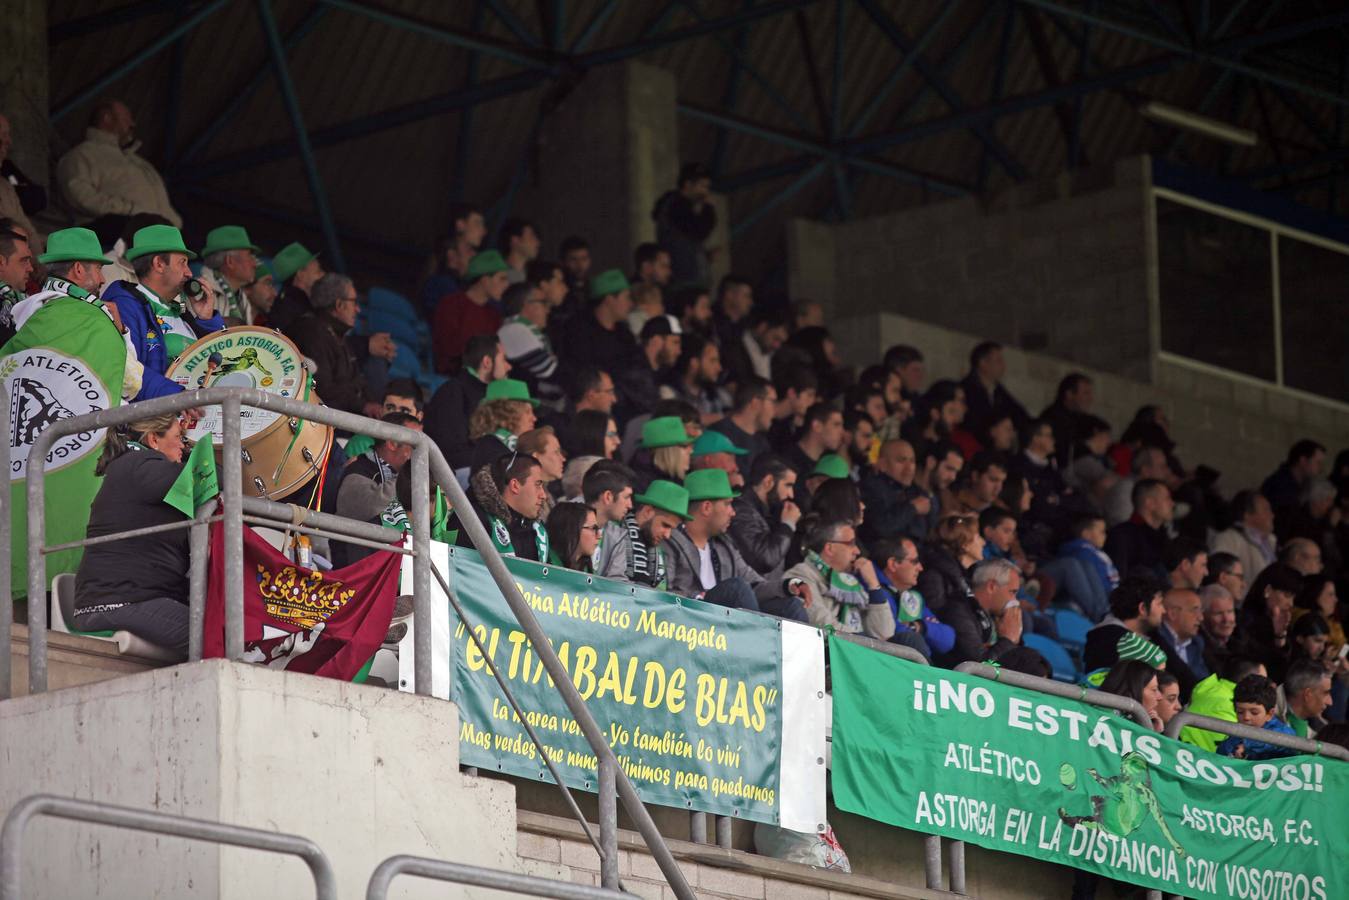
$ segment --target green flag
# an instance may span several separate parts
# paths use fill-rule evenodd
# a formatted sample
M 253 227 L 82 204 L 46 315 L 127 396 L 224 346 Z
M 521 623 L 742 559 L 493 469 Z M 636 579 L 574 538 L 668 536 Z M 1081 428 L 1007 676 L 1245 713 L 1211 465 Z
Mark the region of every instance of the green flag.
M 0 349 L 0 387 L 9 395 L 10 407 L 11 564 L 15 596 L 26 595 L 27 506 L 26 489 L 28 453 L 38 435 L 55 422 L 119 405 L 126 358 L 126 343 L 102 308 L 69 297 L 51 300 L 31 316 L 13 338 Z M 45 460 L 46 544 L 51 545 L 85 538 L 91 505 L 102 481 L 93 473 L 105 440 L 104 429 L 71 434 L 55 442 Z M 58 574 L 76 571 L 83 551 L 75 548 L 46 556 L 46 582 Z
M 197 508 L 219 493 L 216 465 L 212 439 L 208 436 L 196 442 L 183 469 L 163 498 L 166 503 L 190 517 L 194 515 Z

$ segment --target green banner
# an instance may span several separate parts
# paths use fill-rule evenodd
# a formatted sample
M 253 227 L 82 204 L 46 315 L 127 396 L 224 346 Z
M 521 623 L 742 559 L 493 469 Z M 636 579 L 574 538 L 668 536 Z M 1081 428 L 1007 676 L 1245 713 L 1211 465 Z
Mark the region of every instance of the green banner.
M 781 644 L 778 620 L 509 557 L 506 564 L 632 783 L 646 802 L 776 823 L 780 814 L 779 767 L 782 741 Z M 597 760 L 476 552 L 455 547 L 450 552 L 451 584 L 478 635 L 568 786 L 596 791 Z M 454 697 L 460 708 L 461 763 L 551 782 L 547 769 L 463 625 L 452 618 Z
M 1307 755 L 1258 763 L 1221 757 L 1160 735 L 1106 709 L 911 663 L 831 638 L 829 659 L 834 683 L 832 785 L 837 807 L 886 823 L 1083 869 L 1106 877 L 1192 898 L 1246 898 L 1264 900 L 1328 900 L 1345 895 L 1349 869 L 1349 805 L 1349 763 Z
M 10 399 L 11 560 L 12 582 L 16 597 L 26 595 L 27 508 L 26 504 L 27 456 L 37 435 L 57 421 L 119 405 L 126 357 L 126 344 L 107 314 L 99 307 L 71 298 L 52 300 L 32 314 L 15 336 L 0 349 L 0 383 Z M 85 538 L 90 507 L 102 481 L 93 473 L 104 442 L 104 429 L 68 435 L 55 442 L 45 461 L 46 543 L 52 545 Z M 58 574 L 76 571 L 83 551 L 75 548 L 46 556 L 46 583 Z

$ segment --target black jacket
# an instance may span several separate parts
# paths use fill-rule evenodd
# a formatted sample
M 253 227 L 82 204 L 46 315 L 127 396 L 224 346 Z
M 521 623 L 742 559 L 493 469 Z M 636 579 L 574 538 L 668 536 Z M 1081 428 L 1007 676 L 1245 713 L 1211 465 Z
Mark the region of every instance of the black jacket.
M 301 351 L 316 362 L 315 390 L 327 406 L 361 415 L 368 399 L 365 378 L 354 354 L 344 337 L 347 328 L 327 311 L 307 314 L 298 319 L 291 328 L 290 334 Z
M 747 563 L 764 578 L 775 583 L 781 580 L 786 560 L 794 535 L 794 528 L 780 521 L 771 521 L 769 510 L 753 491 L 747 489 L 734 502 L 735 516 L 732 520 L 729 533 Z
M 272 308 L 267 314 L 268 326 L 274 328 L 293 338 L 292 328 L 301 317 L 313 311 L 307 292 L 288 282 L 283 287 Z
M 1167 655 L 1166 672 L 1176 676 L 1179 683 L 1181 701 L 1185 704 L 1189 703 L 1195 685 L 1209 673 L 1200 674 L 1195 672 L 1179 654 L 1166 629 L 1158 628 L 1150 637 Z M 1194 639 L 1195 643 L 1191 648 L 1197 648 L 1202 656 L 1205 652 L 1203 635 L 1197 635 Z
M 485 398 L 486 384 L 469 372 L 462 371 L 448 379 L 433 395 L 425 410 L 424 431 L 436 444 L 451 467 L 457 469 L 469 466 L 473 445 L 468 436 L 469 417 Z
M 939 616 L 944 608 L 962 598 L 973 598 L 972 591 L 958 562 L 945 547 L 929 544 L 921 547 L 920 558 L 924 570 L 919 575 L 917 587 L 930 609 Z
M 964 421 L 964 426 L 977 436 L 994 421 L 1004 416 L 1011 416 L 1018 433 L 1022 433 L 1030 417 L 1026 410 L 1001 383 L 996 385 L 991 396 L 976 373 L 972 372 L 961 383 L 966 396 L 967 411 Z
M 76 606 L 81 609 L 104 604 L 136 602 L 166 597 L 188 602 L 189 531 L 185 528 L 86 547 L 76 578 Z M 174 463 L 154 450 L 130 450 L 110 462 L 90 511 L 87 536 L 91 538 L 137 528 L 180 522 L 186 518 L 182 512 L 164 502 L 165 495 L 182 470 L 182 463 Z
M 950 668 L 965 662 L 995 661 L 1018 645 L 997 633 L 994 617 L 981 607 L 972 596 L 962 596 L 954 599 L 936 614 L 938 619 L 955 630 L 955 642 L 951 650 L 934 658 L 934 662 L 941 667 Z
M 921 544 L 936 521 L 939 504 L 933 499 L 928 515 L 920 515 L 912 504 L 915 499 L 929 495 L 915 483 L 905 486 L 880 471 L 873 471 L 860 481 L 860 491 L 866 510 L 861 530 L 863 540 L 869 544 L 879 539 L 907 537 Z
M 1138 520 L 1132 519 L 1115 526 L 1109 530 L 1105 550 L 1115 564 L 1122 578 L 1138 570 L 1164 583 L 1168 580 L 1163 560 L 1168 539 L 1163 529 L 1153 528 Z

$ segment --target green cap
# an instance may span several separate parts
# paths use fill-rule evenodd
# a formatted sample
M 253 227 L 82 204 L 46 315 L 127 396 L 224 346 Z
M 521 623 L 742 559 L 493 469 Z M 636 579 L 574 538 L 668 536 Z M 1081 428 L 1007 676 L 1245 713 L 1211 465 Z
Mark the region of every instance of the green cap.
M 654 449 L 670 446 L 685 446 L 693 443 L 688 436 L 681 418 L 674 416 L 668 416 L 650 419 L 643 425 L 641 447 L 647 449 Z
M 690 501 L 732 499 L 740 495 L 731 489 L 728 472 L 720 469 L 702 469 L 688 473 L 684 485 L 688 492 Z
M 824 476 L 828 478 L 848 478 L 850 474 L 848 465 L 841 456 L 834 454 L 826 454 L 821 456 L 811 473 L 811 476 Z
M 620 269 L 610 269 L 599 274 L 592 279 L 590 285 L 590 297 L 599 298 L 624 291 L 630 289 L 630 283 Z
M 1142 661 L 1155 668 L 1165 663 L 1167 658 L 1165 652 L 1157 645 L 1132 631 L 1128 631 L 1119 638 L 1116 649 L 1120 660 L 1136 659 Z
M 218 227 L 208 232 L 205 245 L 201 251 L 201 256 L 205 257 L 217 252 L 233 250 L 248 249 L 256 253 L 260 252 L 260 248 L 251 242 L 245 228 L 238 226 L 227 225 Z
M 689 492 L 683 487 L 667 480 L 653 480 L 644 493 L 633 496 L 634 505 L 645 505 L 674 514 L 686 519 L 692 518 L 688 515 Z
M 718 431 L 712 430 L 707 430 L 693 443 L 692 456 L 695 458 L 718 453 L 726 453 L 739 456 L 746 455 L 748 451 L 740 448 L 733 444 L 729 437 Z
M 482 277 L 505 271 L 509 268 L 501 253 L 495 250 L 487 250 L 474 255 L 467 268 L 465 277 L 468 282 L 472 282 Z
M 527 402 L 537 407 L 541 401 L 531 397 L 528 386 L 525 382 L 515 379 L 504 378 L 492 381 L 487 386 L 484 402 L 495 400 L 511 400 Z
M 276 253 L 272 261 L 272 267 L 275 281 L 282 283 L 288 281 L 301 269 L 318 256 L 299 243 L 294 242 L 289 244 Z
M 38 261 L 44 265 L 59 262 L 96 262 L 107 264 L 113 262 L 104 256 L 96 232 L 86 228 L 77 227 L 60 230 L 48 235 L 46 252 L 38 256 Z
M 144 227 L 135 232 L 132 247 L 124 253 L 127 260 L 132 261 L 140 257 L 156 253 L 181 253 L 192 259 L 196 258 L 196 254 L 186 248 L 180 230 L 174 226 L 157 224 Z

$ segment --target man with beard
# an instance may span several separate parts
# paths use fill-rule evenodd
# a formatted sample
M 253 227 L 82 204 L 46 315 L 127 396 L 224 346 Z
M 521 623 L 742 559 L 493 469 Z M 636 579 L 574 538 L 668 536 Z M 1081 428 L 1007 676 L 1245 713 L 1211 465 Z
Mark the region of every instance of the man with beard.
M 625 422 L 650 411 L 660 399 L 660 384 L 669 369 L 680 357 L 682 349 L 682 330 L 674 316 L 658 315 L 647 320 L 640 331 L 639 344 L 641 361 L 618 374 L 621 380 L 617 419 Z
M 802 512 L 793 500 L 797 474 L 781 457 L 771 453 L 763 453 L 751 464 L 746 490 L 732 502 L 735 514 L 730 527 L 730 535 L 747 563 L 769 582 L 779 581 L 785 569 L 785 562 Z
M 788 448 L 783 455 L 784 460 L 794 469 L 798 476 L 795 498 L 798 507 L 809 508 L 809 491 L 804 481 L 810 477 L 822 455 L 838 453 L 843 437 L 843 414 L 824 402 L 817 402 L 807 411 L 799 440 Z
M 688 490 L 672 482 L 658 479 L 649 484 L 646 492 L 632 497 L 634 508 L 622 521 L 625 527 L 610 549 L 606 548 L 604 568 L 599 572 L 602 576 L 660 590 L 666 590 L 668 572 L 663 545 L 677 527 L 688 518 Z
M 722 417 L 729 405 L 723 390 L 716 385 L 722 371 L 720 351 L 716 343 L 694 335 L 688 335 L 682 342 L 682 353 L 677 362 L 671 378 L 661 390 L 662 397 L 666 399 L 680 399 L 693 405 L 699 412 L 704 425 L 709 425 Z
M 196 256 L 185 247 L 180 230 L 170 225 L 151 225 L 137 231 L 125 256 L 131 263 L 140 283 L 132 285 L 119 280 L 108 286 L 103 293 L 103 302 L 115 304 L 122 323 L 126 328 L 138 360 L 144 368 L 141 389 L 134 399 L 138 401 L 180 392 L 183 388 L 164 376 L 169 364 L 189 345 L 202 336 L 225 328 L 223 319 L 215 309 L 215 297 L 209 286 L 202 283 L 202 292 L 182 306 L 178 297 L 184 286 L 193 277 L 187 262 Z
M 922 460 L 923 470 L 920 476 L 916 477 L 915 482 L 937 500 L 937 514 L 953 509 L 953 502 L 943 502 L 943 498 L 950 498 L 950 490 L 958 478 L 964 465 L 964 458 L 958 447 L 948 441 L 941 441 L 929 446 L 926 457 Z

